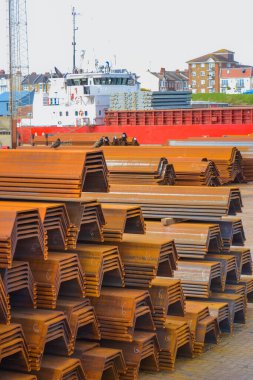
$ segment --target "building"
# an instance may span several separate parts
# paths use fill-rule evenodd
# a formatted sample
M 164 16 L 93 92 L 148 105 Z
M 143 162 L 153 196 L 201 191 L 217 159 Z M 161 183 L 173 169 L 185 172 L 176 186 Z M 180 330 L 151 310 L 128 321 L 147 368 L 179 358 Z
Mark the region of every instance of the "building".
M 4 70 L 0 70 L 0 94 L 1 94 L 8 91 L 9 89 L 9 77 L 5 72 Z
M 24 77 L 21 83 L 21 90 L 23 91 L 27 91 L 44 92 L 48 92 L 50 86 L 50 82 L 51 74 L 47 73 L 43 74 L 38 74 L 34 72 Z
M 152 91 L 189 91 L 189 85 L 188 70 L 182 71 L 178 70 L 174 71 L 166 71 L 165 68 L 161 68 L 159 72 L 155 72 L 147 71 L 145 75 L 140 77 L 142 88 Z
M 23 91 L 21 92 L 16 92 L 15 95 L 16 107 L 18 108 L 17 113 L 19 117 L 21 115 L 28 117 L 31 115 L 34 96 L 34 92 L 29 92 Z M 9 92 L 5 92 L 0 95 L 0 116 L 8 116 L 10 115 L 9 108 Z M 24 114 L 24 109 L 25 110 L 25 116 Z
M 233 68 L 221 69 L 220 82 L 221 93 L 232 94 L 239 94 L 253 89 L 253 67 L 245 66 L 240 66 L 242 67 Z
M 207 93 L 220 92 L 220 77 L 222 69 L 230 69 L 238 66 L 238 62 L 234 61 L 234 52 L 230 51 L 226 49 L 222 49 L 211 53 L 210 53 L 188 61 L 189 77 L 189 83 L 193 93 Z

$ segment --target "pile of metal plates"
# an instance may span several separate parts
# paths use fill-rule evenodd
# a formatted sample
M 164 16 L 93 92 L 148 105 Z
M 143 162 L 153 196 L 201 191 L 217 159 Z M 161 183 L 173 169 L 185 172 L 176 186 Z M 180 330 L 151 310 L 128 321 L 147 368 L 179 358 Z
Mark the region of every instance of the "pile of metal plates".
M 153 317 L 155 324 L 157 328 L 165 328 L 166 319 L 168 315 L 173 315 L 184 316 L 185 299 L 180 280 L 177 280 L 173 278 L 163 277 L 157 277 L 152 280 L 151 287 L 149 290 L 154 309 Z
M 163 329 L 159 329 L 157 332 L 158 341 L 160 346 L 159 361 L 160 369 L 165 370 L 173 370 L 175 367 L 175 363 L 177 355 L 181 355 L 187 357 L 193 357 L 193 348 L 191 334 L 189 325 L 184 317 L 174 317 L 168 316 L 165 321 L 165 325 Z
M 107 287 L 107 288 L 102 289 L 100 298 L 93 297 L 91 302 L 95 309 L 101 328 L 101 334 L 103 339 L 133 342 L 135 329 L 150 331 L 154 331 L 155 328 L 152 316 L 153 308 L 148 291 L 132 289 L 120 289 Z
M 124 267 L 125 271 L 125 285 L 131 287 L 139 287 L 146 288 L 150 286 L 152 280 L 157 276 L 165 276 L 169 277 L 173 276 L 173 272 L 176 268 L 177 255 L 175 245 L 173 240 L 150 234 L 140 235 L 124 234 L 122 242 L 117 243 Z
M 245 182 L 244 181 L 242 157 L 240 152 L 241 151 L 234 147 L 196 147 L 187 146 L 187 149 L 179 143 L 178 146 L 174 146 L 144 145 L 136 147 L 129 146 L 125 147 L 103 146 L 103 151 L 107 161 L 119 157 L 124 158 L 134 157 L 134 160 L 143 159 L 145 158 L 151 161 L 163 157 L 167 159 L 169 163 L 175 165 L 174 169 L 177 177 L 178 173 L 180 178 L 183 174 L 187 180 L 186 185 L 191 185 L 191 177 L 194 185 L 197 177 L 199 184 L 204 181 L 208 182 L 208 177 L 203 178 L 203 166 L 201 166 L 201 162 L 211 162 L 213 166 L 209 168 L 210 171 L 205 173 L 215 177 L 215 184 L 221 184 Z M 178 166 L 178 172 L 176 168 L 181 161 L 181 166 Z
M 65 198 L 70 197 L 80 197 L 82 191 L 108 191 L 109 187 L 108 182 L 108 172 L 102 151 L 85 152 L 77 151 L 64 151 L 52 149 L 47 149 L 41 150 L 32 149 L 28 150 L 2 150 L 0 153 L 0 194 L 42 196 L 48 198 L 58 196 Z
M 90 342 L 78 341 L 75 346 L 74 357 L 79 358 L 84 369 L 87 379 L 104 379 L 117 380 L 126 373 L 127 369 L 124 357 L 121 349 L 117 349 L 105 347 L 100 347 L 98 343 L 94 342 Z
M 52 251 L 49 255 L 48 260 L 38 260 L 34 258 L 30 258 L 29 262 L 32 273 L 37 284 L 37 306 L 40 308 L 52 309 L 56 308 L 58 295 L 77 296 L 81 297 L 85 296 L 86 283 L 84 274 L 77 254 L 63 253 L 58 252 L 54 253 Z
M 51 355 L 44 355 L 43 358 L 40 371 L 37 374 L 37 380 L 67 380 L 71 379 L 80 380 L 86 380 L 86 378 L 84 370 L 79 359 L 63 357 L 59 356 Z
M 222 217 L 228 215 L 234 215 L 238 212 L 241 212 L 241 200 L 239 188 L 215 187 L 191 187 L 187 188 L 183 186 L 151 186 L 127 185 L 112 185 L 112 191 L 109 193 L 90 193 L 84 196 L 88 199 L 95 196 L 101 203 L 112 203 L 123 204 L 140 205 L 145 219 L 160 219 L 168 217 L 182 218 L 192 220 L 196 219 L 201 220 L 210 220 Z
M 15 306 L 35 308 L 37 307 L 37 285 L 34 280 L 32 273 L 30 269 L 29 262 L 13 261 L 11 268 L 7 269 L 0 269 L 0 272 L 2 276 L 5 289 L 6 289 L 10 297 L 10 303 Z
M 11 318 L 10 311 L 9 296 L 3 282 L 1 275 L 0 276 L 0 323 L 7 324 L 9 324 Z
M 83 245 L 78 245 L 76 252 L 82 269 L 85 274 L 86 286 L 86 295 L 92 297 L 99 297 L 101 293 L 102 284 L 105 286 L 123 287 L 125 283 L 124 278 L 124 270 L 121 258 L 119 254 L 118 248 L 114 246 L 100 245 L 90 245 L 87 244 Z
M 172 224 L 168 226 L 163 226 L 160 222 L 154 221 L 155 222 L 149 221 L 146 224 L 148 233 L 157 234 L 164 238 L 168 238 L 174 239 L 177 251 L 179 258 L 204 258 L 208 252 L 221 252 L 223 249 L 223 242 L 221 236 L 220 228 L 218 224 L 190 223 L 183 223 Z
M 103 212 L 106 222 L 103 232 L 104 240 L 108 242 L 113 241 L 121 241 L 123 237 L 123 233 L 138 234 L 145 234 L 145 224 L 144 219 L 141 208 L 138 206 L 134 206 L 114 204 L 103 204 L 102 208 Z
M 18 207 L 0 208 L 0 265 L 1 268 L 11 268 L 13 257 L 24 260 L 31 255 L 43 258 L 41 259 L 47 258 L 47 236 L 43 228 L 43 226 L 38 209 L 32 207 L 29 209 L 16 206 Z
M 73 352 L 73 345 L 71 339 L 71 332 L 66 317 L 63 312 L 48 310 L 32 310 L 14 309 L 12 313 L 12 318 L 13 322 L 21 324 L 24 332 L 25 339 L 28 345 L 28 349 L 31 368 L 36 371 L 40 370 L 42 360 L 45 349 L 49 352 L 57 352 L 58 354 L 69 355 Z
M 27 343 L 24 335 L 22 327 L 20 324 L 13 323 L 8 325 L 6 324 L 0 324 L 0 364 L 1 368 L 14 370 L 19 371 L 26 371 L 30 372 L 31 368 L 30 360 Z
M 110 184 L 117 183 L 122 184 L 126 184 L 130 183 L 134 184 L 155 185 L 153 184 L 162 185 L 174 185 L 176 176 L 173 165 L 169 164 L 167 158 L 159 158 L 149 159 L 145 158 L 137 159 L 129 157 L 125 157 L 119 156 L 118 158 L 114 157 L 110 159 L 106 159 L 107 166 L 109 171 L 109 180 Z
M 155 372 L 159 371 L 159 353 L 160 347 L 157 338 L 157 334 L 151 332 L 145 331 L 136 331 L 133 336 L 133 340 L 131 342 L 107 340 L 101 343 L 106 347 L 122 350 L 125 360 L 127 368 L 127 372 L 119 377 L 123 380 L 137 380 L 140 369 Z
M 211 290 L 219 288 L 220 292 L 224 290 L 223 273 L 223 269 L 221 263 L 218 261 L 206 262 L 208 261 L 181 261 L 181 259 L 178 263 L 178 269 L 174 273 L 174 277 L 180 279 L 181 281 L 184 294 L 188 297 L 201 298 L 209 298 L 211 295 Z
M 63 311 L 67 318 L 70 328 L 72 336 L 73 346 L 76 347 L 76 339 L 99 340 L 101 339 L 99 324 L 93 306 L 91 306 L 89 298 L 80 298 L 60 297 L 57 301 L 57 310 Z
M 110 110 L 139 110 L 166 109 L 191 108 L 191 91 L 153 91 L 155 92 L 147 91 L 138 91 L 140 92 L 123 93 L 119 93 L 111 95 L 110 100 Z
M 224 147 L 222 148 L 231 147 L 236 147 L 239 149 L 242 156 L 242 161 L 243 173 L 246 181 L 252 181 L 253 179 L 253 135 L 244 136 L 240 135 L 236 136 L 226 136 L 217 138 L 213 137 L 193 138 L 189 138 L 185 140 L 170 140 L 169 145 L 177 146 L 194 147 L 201 147 L 204 149 L 207 147 Z

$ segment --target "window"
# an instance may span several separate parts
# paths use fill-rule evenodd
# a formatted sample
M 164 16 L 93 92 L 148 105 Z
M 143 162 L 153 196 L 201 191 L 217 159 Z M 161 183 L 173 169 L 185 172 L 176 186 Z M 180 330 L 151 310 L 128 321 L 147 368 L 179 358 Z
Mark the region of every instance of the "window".
M 203 71 L 201 71 L 200 74 L 201 76 L 205 76 L 205 72 Z
M 231 63 L 227 63 L 227 68 L 231 68 Z
M 228 85 L 228 80 L 224 80 L 224 78 L 221 82 L 221 86 L 223 87 L 227 87 Z
M 103 115 L 102 114 L 101 110 L 99 110 L 99 116 Z
M 23 89 L 24 91 L 28 91 L 29 88 L 28 85 L 23 85 Z
M 201 93 L 205 93 L 205 89 L 201 89 Z
M 196 64 L 194 62 L 192 65 L 192 68 L 196 68 Z
M 209 69 L 213 69 L 215 66 L 215 64 L 213 63 L 209 63 Z
M 88 116 L 88 111 L 85 111 L 84 115 L 85 113 L 85 116 Z
M 69 112 L 67 110 L 66 112 L 66 116 L 69 116 Z
M 64 115 L 63 114 L 60 110 L 59 115 L 60 116 Z
M 201 80 L 201 85 L 205 85 L 205 80 Z
M 214 89 L 212 87 L 210 90 L 209 88 L 209 93 L 214 93 Z
M 78 116 L 78 111 L 75 111 L 75 116 Z
M 192 73 L 192 76 L 196 76 L 196 72 L 194 70 Z
M 226 89 L 224 88 L 222 88 L 222 93 L 226 93 Z
M 244 87 L 244 79 L 241 79 L 237 80 L 236 86 L 241 88 Z
M 196 86 L 196 80 L 192 80 L 192 86 Z
M 201 66 L 201 68 L 205 68 L 205 63 L 202 63 Z

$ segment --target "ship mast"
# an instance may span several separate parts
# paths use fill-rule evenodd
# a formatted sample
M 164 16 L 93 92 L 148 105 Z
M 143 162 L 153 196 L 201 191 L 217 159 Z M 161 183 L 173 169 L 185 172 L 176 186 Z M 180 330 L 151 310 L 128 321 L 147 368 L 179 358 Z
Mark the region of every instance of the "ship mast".
M 75 7 L 72 8 L 73 27 L 73 40 L 72 44 L 73 48 L 73 67 L 72 72 L 75 73 L 77 68 L 76 67 L 76 32 L 78 29 L 78 27 L 76 27 L 76 17 L 78 14 L 76 12 Z

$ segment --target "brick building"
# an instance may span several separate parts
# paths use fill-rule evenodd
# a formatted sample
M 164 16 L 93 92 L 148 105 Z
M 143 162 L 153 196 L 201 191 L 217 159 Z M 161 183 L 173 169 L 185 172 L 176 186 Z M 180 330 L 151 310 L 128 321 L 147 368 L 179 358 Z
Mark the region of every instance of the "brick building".
M 230 51 L 226 49 L 222 49 L 211 53 L 210 53 L 188 61 L 189 77 L 189 84 L 191 89 L 193 93 L 207 93 L 220 92 L 220 77 L 222 69 L 228 69 L 233 68 L 238 66 L 238 62 L 234 61 L 234 52 Z

